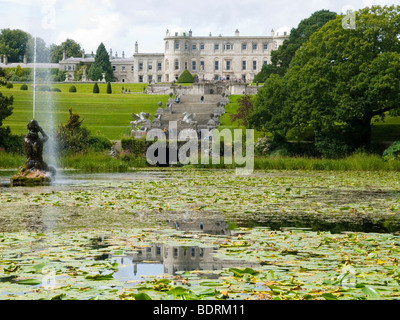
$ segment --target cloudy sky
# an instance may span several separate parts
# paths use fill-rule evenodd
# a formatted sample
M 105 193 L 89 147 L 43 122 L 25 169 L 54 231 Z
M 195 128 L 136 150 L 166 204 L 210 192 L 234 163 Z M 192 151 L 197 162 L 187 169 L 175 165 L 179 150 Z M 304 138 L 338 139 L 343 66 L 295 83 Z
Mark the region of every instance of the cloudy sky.
M 339 13 L 345 12 L 350 8 L 354 10 L 377 4 L 384 5 L 398 4 L 399 0 L 237 0 L 139 0 L 67 0 L 0 0 L 0 28 L 21 29 L 44 39 L 48 45 L 52 43 L 59 44 L 68 38 L 73 39 L 81 44 L 82 48 L 88 53 L 97 49 L 98 45 L 102 42 L 110 49 L 120 54 L 125 51 L 126 56 L 132 56 L 134 52 L 134 43 L 139 42 L 139 52 L 163 52 L 164 45 L 163 40 L 167 29 L 172 30 L 178 27 L 193 31 L 193 36 L 204 36 L 210 33 L 214 35 L 234 35 L 234 30 L 239 29 L 242 35 L 269 35 L 272 28 L 276 30 L 282 27 L 296 27 L 301 20 L 308 17 L 317 10 L 326 9 Z

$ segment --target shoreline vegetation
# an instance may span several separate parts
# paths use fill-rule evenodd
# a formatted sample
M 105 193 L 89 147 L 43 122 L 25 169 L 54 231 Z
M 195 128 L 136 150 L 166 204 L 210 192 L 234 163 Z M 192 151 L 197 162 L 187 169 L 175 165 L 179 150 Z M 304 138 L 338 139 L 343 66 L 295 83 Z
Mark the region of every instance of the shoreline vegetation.
M 277 157 L 267 156 L 254 158 L 254 170 L 286 170 L 325 171 L 361 171 L 400 172 L 400 161 L 386 161 L 377 155 L 371 155 L 363 153 L 357 153 L 342 159 L 326 159 L 299 157 Z M 57 162 L 56 167 L 62 170 L 80 170 L 89 173 L 122 173 L 137 169 L 150 169 L 155 167 L 148 164 L 144 157 L 129 157 L 113 158 L 106 154 L 98 153 L 91 153 L 87 154 L 80 154 L 61 157 Z M 25 156 L 21 155 L 3 153 L 0 153 L 0 169 L 5 170 L 16 170 L 26 161 Z M 234 164 L 230 165 L 223 164 L 221 159 L 222 164 L 216 165 L 211 164 L 207 165 L 197 164 L 183 166 L 179 164 L 172 167 L 179 167 L 183 169 L 235 169 L 241 167 Z M 48 164 L 52 164 L 52 160 L 48 160 Z

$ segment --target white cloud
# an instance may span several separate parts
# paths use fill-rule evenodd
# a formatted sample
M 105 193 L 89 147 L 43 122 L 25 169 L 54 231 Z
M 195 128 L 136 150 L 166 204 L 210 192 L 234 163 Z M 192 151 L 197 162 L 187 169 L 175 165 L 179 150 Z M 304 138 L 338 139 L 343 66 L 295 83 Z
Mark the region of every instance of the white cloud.
M 163 39 L 166 30 L 178 26 L 188 30 L 192 29 L 194 35 L 207 35 L 211 32 L 215 35 L 233 35 L 237 27 L 243 35 L 268 35 L 273 27 L 276 31 L 283 26 L 296 27 L 300 21 L 308 17 L 317 10 L 326 9 L 340 13 L 345 6 L 353 6 L 356 10 L 374 4 L 386 5 L 397 4 L 398 0 L 283 0 L 279 1 L 273 0 L 176 0 L 172 1 L 160 0 L 133 1 L 119 0 L 71 0 L 67 1 L 57 0 L 0 0 L 0 12 L 7 12 L 0 21 L 0 29 L 7 28 L 19 28 L 43 38 L 48 44 L 53 43 L 59 44 L 69 37 L 80 43 L 87 52 L 96 50 L 100 42 L 120 53 L 124 50 L 127 55 L 133 55 L 135 40 L 139 43 L 141 52 L 163 52 Z

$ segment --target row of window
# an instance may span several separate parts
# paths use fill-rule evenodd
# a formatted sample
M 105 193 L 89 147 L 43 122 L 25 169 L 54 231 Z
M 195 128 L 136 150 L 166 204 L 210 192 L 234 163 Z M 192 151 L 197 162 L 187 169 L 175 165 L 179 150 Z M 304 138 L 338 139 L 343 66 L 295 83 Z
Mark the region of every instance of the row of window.
M 222 45 L 218 43 L 214 43 L 214 50 L 217 51 L 221 48 L 226 51 L 232 50 L 234 49 L 234 45 L 230 43 L 227 43 Z M 192 44 L 192 50 L 199 50 L 197 49 L 204 50 L 205 48 L 205 44 Z M 260 44 L 258 43 L 253 43 L 251 46 L 252 50 L 255 51 L 259 50 Z M 175 41 L 174 45 L 174 49 L 176 50 L 180 50 L 181 46 L 181 45 L 180 41 Z M 247 43 L 242 43 L 241 48 L 242 46 L 242 51 L 244 51 L 248 50 L 249 46 Z M 263 50 L 266 51 L 268 50 L 268 43 L 263 43 L 262 46 Z M 189 48 L 189 43 L 186 42 L 183 49 L 188 50 Z M 168 51 L 169 49 L 169 44 L 167 41 L 166 48 Z
M 123 72 L 127 71 L 127 70 L 126 66 L 121 66 L 121 71 Z M 114 72 L 117 71 L 117 67 L 115 66 L 116 65 L 112 66 L 112 68 Z M 134 71 L 134 66 L 131 66 L 131 71 Z
M 191 69 L 192 71 L 205 71 L 205 63 L 204 61 L 200 61 L 200 65 L 198 70 L 197 65 L 198 67 L 197 61 L 193 60 L 191 63 Z M 224 60 L 224 64 L 223 67 L 225 71 L 231 71 L 232 69 L 232 60 Z M 221 68 L 220 62 L 221 61 L 218 60 L 214 61 L 214 71 L 219 71 Z M 243 59 L 241 69 L 243 71 L 247 71 L 248 69 L 248 61 Z M 258 61 L 254 60 L 252 63 L 251 70 L 255 71 L 258 70 Z M 174 63 L 174 70 L 180 70 L 180 64 L 178 59 L 176 59 Z M 185 69 L 189 69 L 186 61 L 185 64 Z M 265 60 L 262 64 L 266 64 L 269 63 Z M 167 64 L 167 70 L 169 69 L 168 62 Z
M 138 67 L 139 71 L 143 71 L 144 69 L 144 64 L 143 62 L 139 62 L 139 63 Z M 153 63 L 151 62 L 149 62 L 147 66 L 147 70 L 149 71 L 153 70 Z M 157 62 L 157 71 L 162 71 L 162 62 Z
M 220 80 L 232 80 L 230 75 L 229 74 L 225 75 L 215 74 L 212 78 L 217 81 Z M 155 77 L 151 76 L 153 75 L 148 75 L 147 78 L 147 82 L 149 82 L 149 83 L 153 82 L 153 79 L 156 79 L 156 82 L 160 83 L 163 82 L 163 77 L 162 75 L 158 75 Z M 244 82 L 250 80 L 246 74 L 242 74 L 240 79 Z M 145 81 L 145 76 L 143 75 L 139 75 L 138 80 L 139 83 L 144 83 Z M 165 75 L 165 81 L 168 82 L 170 81 L 169 75 Z M 175 76 L 174 74 L 174 79 L 177 80 L 179 76 L 177 73 Z

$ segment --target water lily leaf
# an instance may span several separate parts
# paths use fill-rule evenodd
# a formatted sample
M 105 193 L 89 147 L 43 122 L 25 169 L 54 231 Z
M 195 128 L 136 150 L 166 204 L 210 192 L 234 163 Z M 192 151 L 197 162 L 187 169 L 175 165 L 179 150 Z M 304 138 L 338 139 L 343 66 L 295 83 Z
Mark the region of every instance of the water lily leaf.
M 85 279 L 97 281 L 106 280 L 112 280 L 113 278 L 113 274 L 103 274 L 105 275 L 100 274 L 97 274 L 93 275 L 87 275 L 85 278 Z
M 381 296 L 378 291 L 371 287 L 365 286 L 362 290 L 364 294 L 368 295 L 369 298 L 374 299 L 380 299 L 381 297 Z
M 26 279 L 24 280 L 20 280 L 15 282 L 20 285 L 24 285 L 33 286 L 38 285 L 42 283 L 43 282 L 36 279 Z
M 187 293 L 188 293 L 188 289 L 186 289 L 180 286 L 179 286 L 177 287 L 176 287 L 168 291 L 167 293 L 174 296 L 182 296 Z
M 205 281 L 199 283 L 201 284 L 199 285 L 204 286 L 213 287 L 222 286 L 223 284 L 219 282 Z
M 325 293 L 321 295 L 323 296 L 322 297 L 326 299 L 327 300 L 338 300 L 338 298 L 334 295 L 331 293 Z
M 140 301 L 138 300 L 143 301 L 148 301 L 152 300 L 150 296 L 145 293 L 138 293 L 140 294 L 135 294 L 133 295 L 134 299 Z
M 195 287 L 190 290 L 199 297 L 214 296 L 216 292 L 214 289 L 210 288 Z

